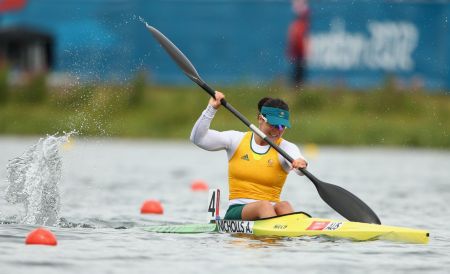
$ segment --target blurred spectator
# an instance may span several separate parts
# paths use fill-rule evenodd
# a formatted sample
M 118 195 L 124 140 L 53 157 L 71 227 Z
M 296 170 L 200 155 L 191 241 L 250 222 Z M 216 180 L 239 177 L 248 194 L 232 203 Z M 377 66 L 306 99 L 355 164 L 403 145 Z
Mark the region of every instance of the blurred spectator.
M 288 44 L 287 52 L 289 60 L 293 67 L 292 77 L 292 81 L 293 85 L 297 88 L 301 86 L 305 81 L 306 75 L 307 57 L 307 50 L 310 14 L 307 0 L 292 0 L 292 6 L 293 10 L 296 16 L 295 20 L 290 24 L 288 31 Z
M 25 6 L 27 1 L 25 0 L 0 0 L 0 12 L 4 12 L 9 11 L 22 9 Z

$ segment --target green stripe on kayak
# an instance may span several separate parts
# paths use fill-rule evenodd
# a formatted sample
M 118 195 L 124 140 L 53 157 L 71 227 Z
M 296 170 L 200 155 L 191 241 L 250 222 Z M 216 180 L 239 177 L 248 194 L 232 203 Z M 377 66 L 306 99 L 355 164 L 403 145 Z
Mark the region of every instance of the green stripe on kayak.
M 192 233 L 204 233 L 217 231 L 217 227 L 216 224 L 212 223 L 213 224 L 193 224 L 177 225 L 173 225 L 153 226 L 144 228 L 145 231 L 163 233 L 178 233 L 183 234 L 183 233 L 187 234 Z

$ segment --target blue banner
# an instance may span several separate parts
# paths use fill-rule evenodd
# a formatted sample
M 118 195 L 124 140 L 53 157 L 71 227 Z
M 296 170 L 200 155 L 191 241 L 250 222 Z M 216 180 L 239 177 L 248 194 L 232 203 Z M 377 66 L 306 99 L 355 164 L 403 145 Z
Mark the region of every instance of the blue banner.
M 291 69 L 286 53 L 288 30 L 289 25 L 295 18 L 290 1 L 276 0 L 261 1 L 251 0 L 183 0 L 121 1 L 101 0 L 89 1 L 69 0 L 63 1 L 42 0 L 29 2 L 21 11 L 0 14 L 0 26 L 26 25 L 43 30 L 54 36 L 56 43 L 54 56 L 56 72 L 69 73 L 83 79 L 126 81 L 140 70 L 147 70 L 152 80 L 161 83 L 188 83 L 185 77 L 148 33 L 140 17 L 163 32 L 190 58 L 201 75 L 211 83 L 239 83 L 262 84 L 290 77 Z M 389 76 L 395 76 L 400 86 L 424 86 L 435 89 L 450 89 L 450 33 L 448 20 L 450 16 L 450 4 L 443 1 L 323 1 L 310 1 L 310 23 L 307 65 L 307 82 L 315 84 L 340 84 L 355 87 L 369 87 L 379 85 Z
M 340 2 L 328 1 L 313 4 L 313 10 L 310 60 L 311 77 L 317 81 L 323 79 L 328 81 L 339 80 L 358 86 L 364 86 L 377 84 L 389 75 L 395 76 L 406 85 L 423 84 L 430 88 L 450 88 L 449 70 L 450 48 L 448 21 L 450 13 L 450 3 L 427 1 L 404 2 L 392 1 L 355 1 L 350 4 L 344 5 Z

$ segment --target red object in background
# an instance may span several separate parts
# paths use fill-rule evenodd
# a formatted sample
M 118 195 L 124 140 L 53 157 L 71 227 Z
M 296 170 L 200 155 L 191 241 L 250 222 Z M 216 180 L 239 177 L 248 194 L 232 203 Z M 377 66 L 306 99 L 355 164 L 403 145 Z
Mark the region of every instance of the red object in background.
M 163 214 L 163 208 L 161 204 L 158 200 L 146 200 L 141 207 L 141 213 L 144 214 Z
M 42 228 L 38 228 L 30 232 L 26 238 L 25 243 L 28 245 L 53 245 L 53 246 L 57 245 L 57 241 L 56 238 L 52 232 L 46 229 Z
M 296 20 L 291 23 L 288 30 L 288 56 L 293 59 L 302 59 L 306 58 L 308 51 L 308 41 L 309 23 L 310 25 L 309 19 L 310 15 L 307 9 L 299 15 Z
M 17 10 L 21 9 L 25 6 L 26 2 L 26 0 L 0 0 L 0 12 L 10 11 L 13 10 Z
M 191 190 L 194 191 L 208 191 L 209 187 L 208 187 L 207 183 L 202 180 L 194 180 L 191 184 Z

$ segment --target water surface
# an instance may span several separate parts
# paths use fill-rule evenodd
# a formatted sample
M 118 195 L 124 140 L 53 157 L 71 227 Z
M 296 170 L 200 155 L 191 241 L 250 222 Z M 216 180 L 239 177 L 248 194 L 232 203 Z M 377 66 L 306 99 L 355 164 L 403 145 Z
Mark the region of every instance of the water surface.
M 143 231 L 141 227 L 167 223 L 200 223 L 206 220 L 207 193 L 190 191 L 191 181 L 200 178 L 223 191 L 222 208 L 226 207 L 227 188 L 226 156 L 224 152 L 205 152 L 186 142 L 145 141 L 77 138 L 72 146 L 61 149 L 62 173 L 59 185 L 60 199 L 59 224 L 49 227 L 58 237 L 57 247 L 24 245 L 25 236 L 37 226 L 20 223 L 24 210 L 23 206 L 9 204 L 4 198 L 7 185 L 6 167 L 10 160 L 20 155 L 40 138 L 0 137 L 0 262 L 3 273 L 52 273 L 77 273 L 81 270 L 92 273 L 149 273 L 199 273 L 203 272 L 228 273 L 298 273 L 303 270 L 312 273 L 332 272 L 337 273 L 443 273 L 450 264 L 450 236 L 448 223 L 450 190 L 450 151 L 414 149 L 321 147 L 318 155 L 310 158 L 310 171 L 322 180 L 339 185 L 351 191 L 372 207 L 384 224 L 426 229 L 431 233 L 430 243 L 426 245 L 404 244 L 380 241 L 356 242 L 318 238 L 253 238 L 219 234 L 201 234 L 191 235 L 157 234 Z M 308 179 L 291 174 L 281 197 L 292 202 L 295 208 L 317 217 L 342 218 L 325 205 Z M 160 199 L 165 211 L 163 216 L 141 215 L 139 211 L 142 202 L 148 199 Z

